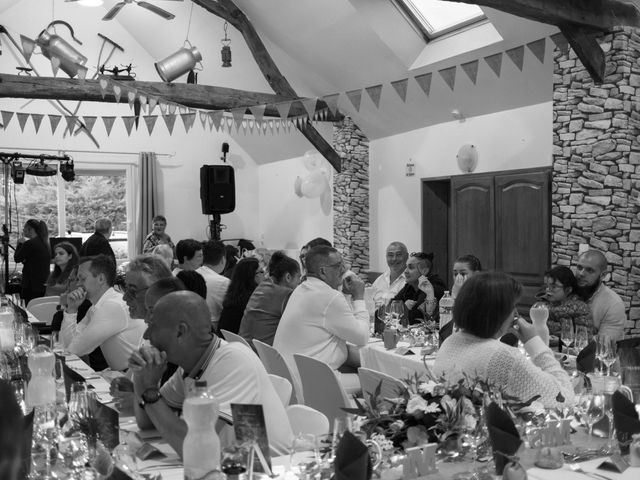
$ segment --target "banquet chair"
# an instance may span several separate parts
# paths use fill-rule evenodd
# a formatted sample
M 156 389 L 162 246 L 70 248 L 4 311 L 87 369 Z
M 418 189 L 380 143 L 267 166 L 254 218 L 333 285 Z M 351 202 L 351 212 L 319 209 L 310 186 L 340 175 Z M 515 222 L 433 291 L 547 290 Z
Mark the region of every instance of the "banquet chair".
M 276 349 L 269 345 L 256 339 L 253 339 L 253 343 L 260 358 L 267 372 L 287 379 L 293 385 L 293 391 L 290 403 L 303 403 L 303 396 L 302 387 L 295 381 L 292 373 L 288 365 L 280 353 Z
M 391 406 L 391 402 L 383 400 L 386 398 L 396 398 L 400 397 L 406 388 L 406 385 L 401 381 L 384 373 L 371 369 L 360 367 L 358 373 L 363 393 L 364 400 L 368 403 L 378 387 L 380 385 L 380 390 L 378 402 L 386 409 Z
M 336 418 L 343 417 L 347 414 L 342 408 L 354 408 L 355 404 L 346 392 L 339 380 L 336 372 L 326 363 L 310 357 L 298 354 L 294 354 L 294 359 L 301 379 L 305 405 L 309 406 L 318 410 L 326 415 L 331 425 L 333 425 Z
M 287 406 L 286 411 L 294 436 L 301 434 L 312 434 L 316 436 L 320 436 L 327 435 L 330 431 L 328 418 L 321 412 L 309 406 L 298 404 Z
M 55 295 L 57 296 L 47 296 L 35 298 L 29 301 L 29 302 L 26 307 L 28 309 L 33 306 L 43 303 L 47 303 L 54 302 L 59 305 L 60 296 Z
M 226 341 L 231 342 L 237 342 L 242 344 L 251 349 L 250 345 L 248 343 L 244 338 L 239 335 L 224 329 L 221 329 L 220 332 Z
M 59 304 L 58 301 L 58 297 L 55 296 L 56 300 L 45 302 L 40 302 L 33 305 L 31 301 L 27 307 L 27 311 L 31 313 L 39 322 L 43 322 L 47 325 L 51 325 L 53 316 L 57 309 Z
M 268 374 L 272 384 L 283 404 L 286 408 L 289 405 L 292 393 L 293 388 L 290 381 L 285 378 L 277 375 L 272 374 Z

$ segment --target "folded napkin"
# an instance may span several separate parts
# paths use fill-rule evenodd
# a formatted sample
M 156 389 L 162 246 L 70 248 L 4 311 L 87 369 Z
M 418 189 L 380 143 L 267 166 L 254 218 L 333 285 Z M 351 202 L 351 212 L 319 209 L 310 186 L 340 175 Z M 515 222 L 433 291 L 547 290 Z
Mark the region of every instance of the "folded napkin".
M 369 480 L 372 475 L 372 465 L 368 447 L 350 432 L 346 431 L 343 435 L 339 443 L 336 451 L 334 467 L 335 471 L 335 480 Z
M 489 436 L 493 451 L 496 474 L 501 475 L 505 466 L 509 461 L 509 457 L 515 455 L 522 443 L 518 432 L 513 421 L 507 412 L 503 410 L 493 401 L 489 406 L 485 408 L 485 415 Z
M 579 352 L 576 358 L 576 366 L 577 370 L 584 373 L 588 373 L 593 372 L 595 368 L 596 354 L 596 343 L 593 339 L 588 345 Z
M 620 445 L 621 454 L 629 454 L 629 446 L 633 434 L 640 433 L 640 419 L 633 403 L 623 394 L 618 390 L 611 396 L 612 408 L 615 427 L 618 441 Z
M 450 321 L 439 330 L 439 339 L 440 347 L 446 338 L 448 338 L 453 332 L 454 321 Z

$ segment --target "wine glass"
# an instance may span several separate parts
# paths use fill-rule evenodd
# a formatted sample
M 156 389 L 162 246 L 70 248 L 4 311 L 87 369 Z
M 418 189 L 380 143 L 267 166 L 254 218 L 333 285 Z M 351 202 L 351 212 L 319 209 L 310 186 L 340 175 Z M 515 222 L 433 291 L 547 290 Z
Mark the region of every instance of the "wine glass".
M 529 313 L 531 319 L 534 324 L 541 324 L 546 322 L 549 316 L 548 304 L 545 302 L 540 301 L 533 304 L 530 309 Z
M 484 420 L 480 410 L 473 414 L 465 415 L 465 423 L 463 427 L 463 442 L 470 447 L 472 455 L 472 469 L 469 477 L 464 477 L 471 479 L 480 479 L 477 469 L 478 447 L 487 440 L 488 434 Z
M 578 352 L 584 349 L 588 345 L 589 339 L 588 331 L 586 326 L 582 325 L 576 327 L 575 337 L 575 341 L 574 345 Z
M 566 352 L 569 353 L 569 348 L 574 339 L 574 330 L 572 320 L 564 317 L 561 321 L 561 330 L 560 332 L 561 340 L 564 344 L 566 348 Z
M 392 321 L 396 326 L 400 325 L 402 318 L 404 314 L 404 305 L 402 301 L 398 300 L 393 300 L 388 306 L 390 316 Z
M 232 444 L 222 449 L 221 456 L 221 471 L 229 477 L 227 478 L 243 478 L 243 474 L 247 472 L 249 460 L 249 455 L 251 451 L 251 444 L 245 444 L 239 445 L 237 444 Z
M 291 471 L 300 475 L 301 478 L 305 478 L 308 467 L 319 463 L 319 453 L 317 441 L 315 435 L 311 434 L 300 433 L 294 438 L 292 446 L 290 450 L 290 463 Z
M 589 431 L 589 435 L 593 438 L 593 428 L 594 424 L 604 418 L 605 414 L 605 395 L 601 393 L 591 393 L 585 395 L 584 402 L 584 419 Z
M 602 359 L 601 359 L 607 368 L 607 376 L 611 376 L 611 366 L 616 362 L 617 358 L 617 345 L 615 340 L 609 336 L 604 335 L 598 337 L 598 341 L 602 343 Z

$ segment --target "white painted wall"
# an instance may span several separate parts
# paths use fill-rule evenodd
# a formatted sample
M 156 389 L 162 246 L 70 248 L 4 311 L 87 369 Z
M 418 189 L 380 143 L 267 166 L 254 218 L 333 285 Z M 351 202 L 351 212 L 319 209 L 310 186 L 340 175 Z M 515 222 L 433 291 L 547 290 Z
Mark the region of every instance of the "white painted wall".
M 448 122 L 370 142 L 370 261 L 372 270 L 382 271 L 386 266 L 384 255 L 385 248 L 391 241 L 398 240 L 405 242 L 410 251 L 419 251 L 421 247 L 421 179 L 447 177 L 461 174 L 456 161 L 456 155 L 461 145 L 468 143 L 475 145 L 478 151 L 478 165 L 474 173 L 550 166 L 552 155 L 552 102 L 540 104 L 466 119 L 464 122 Z M 405 164 L 412 158 L 416 166 L 416 174 L 411 177 L 405 177 Z

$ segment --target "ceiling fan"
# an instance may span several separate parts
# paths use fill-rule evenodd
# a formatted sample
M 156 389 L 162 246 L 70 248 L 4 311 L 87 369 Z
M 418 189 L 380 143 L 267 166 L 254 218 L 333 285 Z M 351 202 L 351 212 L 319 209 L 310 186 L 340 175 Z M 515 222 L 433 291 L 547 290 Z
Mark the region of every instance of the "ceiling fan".
M 146 1 L 142 0 L 141 1 L 135 0 L 122 0 L 114 5 L 106 14 L 102 19 L 104 21 L 112 20 L 120 11 L 125 5 L 133 3 L 154 13 L 162 17 L 167 20 L 175 19 L 175 15 L 169 12 Z M 67 2 L 77 2 L 82 0 L 64 0 Z M 173 1 L 183 1 L 181 0 L 170 0 Z

